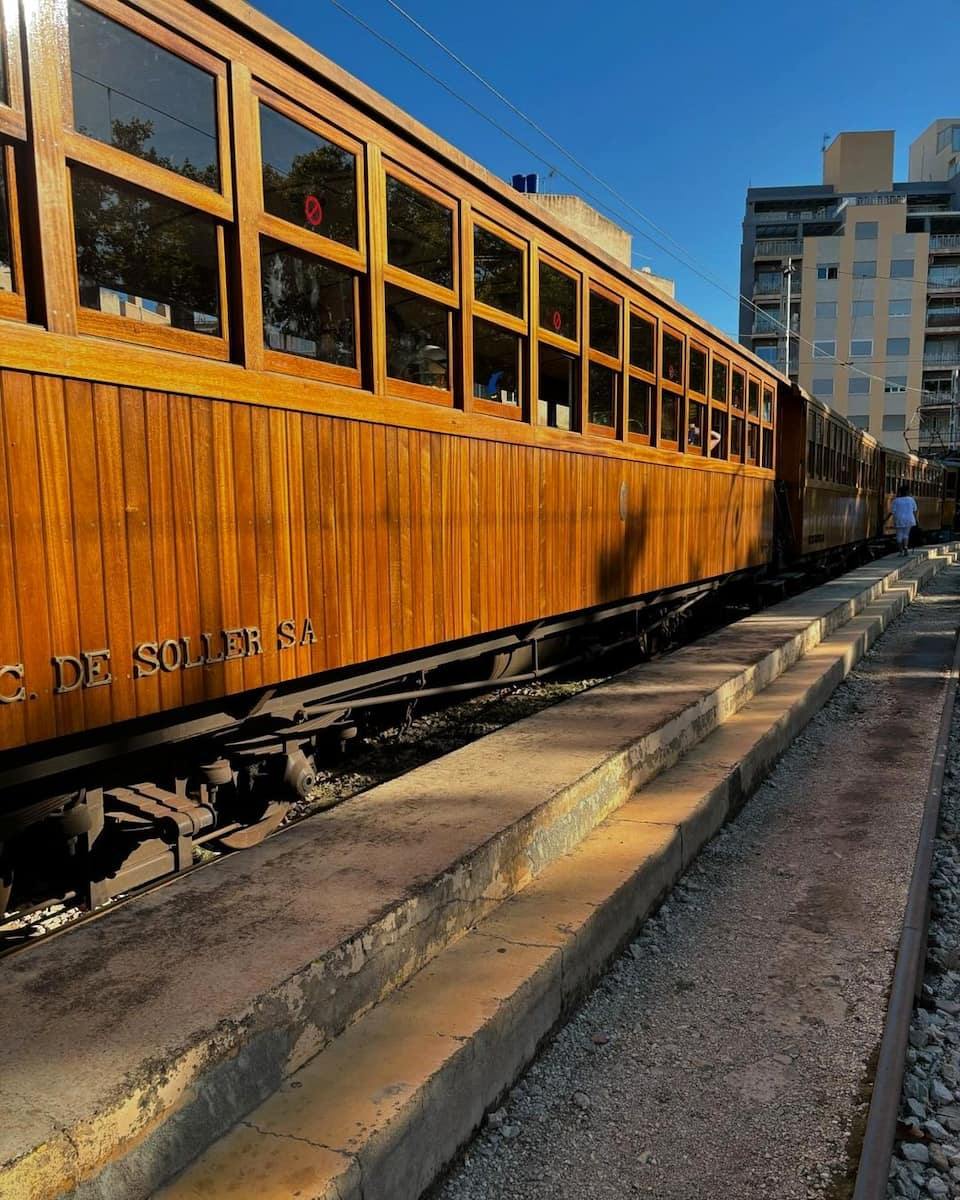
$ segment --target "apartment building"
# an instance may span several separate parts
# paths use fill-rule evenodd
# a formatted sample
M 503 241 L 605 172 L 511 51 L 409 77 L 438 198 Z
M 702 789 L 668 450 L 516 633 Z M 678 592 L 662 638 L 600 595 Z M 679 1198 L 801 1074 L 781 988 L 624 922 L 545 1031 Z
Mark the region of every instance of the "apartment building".
M 823 151 L 823 183 L 816 185 L 748 189 L 743 227 L 740 291 L 757 306 L 741 303 L 740 341 L 783 371 L 787 363 L 785 325 L 790 328 L 789 375 L 887 445 L 937 454 L 960 448 L 960 118 L 936 120 L 910 147 L 908 182 L 893 182 L 894 131 L 844 132 Z

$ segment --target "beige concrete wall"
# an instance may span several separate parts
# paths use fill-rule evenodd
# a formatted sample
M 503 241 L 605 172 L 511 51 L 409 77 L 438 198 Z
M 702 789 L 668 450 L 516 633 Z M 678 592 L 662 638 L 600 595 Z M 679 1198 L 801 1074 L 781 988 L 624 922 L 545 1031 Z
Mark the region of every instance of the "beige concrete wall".
M 823 154 L 823 182 L 842 192 L 890 191 L 893 183 L 894 130 L 846 132 L 838 135 Z
M 842 237 L 808 238 L 804 241 L 800 320 L 799 383 L 822 397 L 832 407 L 847 416 L 868 416 L 869 432 L 885 444 L 902 450 L 909 447 L 902 433 L 883 429 L 883 417 L 904 415 L 906 432 L 915 436 L 923 356 L 928 238 L 927 234 L 905 234 L 906 205 L 856 205 L 846 209 L 845 231 Z M 913 279 L 891 279 L 891 259 L 914 259 Z M 887 358 L 887 338 L 910 338 L 907 355 Z M 834 340 L 836 358 L 815 358 L 811 342 Z M 851 357 L 851 341 L 870 339 L 874 342 L 871 357 Z M 877 222 L 877 239 L 856 239 L 857 222 Z M 875 261 L 876 279 L 854 277 L 855 262 Z M 889 300 L 911 300 L 910 316 L 889 316 Z M 866 394 L 850 394 L 850 379 L 863 379 L 861 371 L 871 376 Z M 906 392 L 885 392 L 885 380 L 891 376 L 906 377 Z M 817 280 L 817 266 L 836 263 L 837 280 Z M 873 317 L 854 317 L 852 305 L 857 301 L 873 303 Z M 816 317 L 816 303 L 837 305 L 834 319 Z M 831 396 L 814 386 L 816 380 L 832 380 Z
M 960 117 L 936 119 L 910 146 L 909 155 L 909 172 L 908 177 L 910 181 L 943 181 L 950 178 L 950 169 L 958 154 L 949 144 L 938 154 L 937 149 L 937 141 L 940 130 L 953 125 L 960 125 Z
M 524 193 L 521 198 L 544 209 L 623 264 L 630 266 L 632 258 L 632 236 L 575 195 L 531 194 Z

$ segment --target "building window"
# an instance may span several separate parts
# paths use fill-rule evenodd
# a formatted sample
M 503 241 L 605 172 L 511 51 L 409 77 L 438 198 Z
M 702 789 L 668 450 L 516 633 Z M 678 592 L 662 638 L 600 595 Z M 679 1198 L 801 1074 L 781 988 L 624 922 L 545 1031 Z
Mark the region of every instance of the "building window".
M 954 151 L 960 150 L 960 125 L 949 125 L 939 131 L 937 137 L 937 155 L 949 146 Z
M 453 288 L 453 214 L 451 209 L 389 174 L 386 181 L 387 201 L 387 260 L 390 265 L 445 288 Z
M 905 428 L 906 419 L 904 414 L 884 414 L 882 417 L 882 432 L 903 432 Z
M 817 276 L 818 280 L 836 280 L 838 277 L 838 264 L 819 264 L 817 267 Z
M 888 376 L 885 378 L 884 389 L 885 393 L 902 393 L 906 391 L 907 383 L 907 376 Z
M 69 0 L 69 31 L 74 117 L 77 132 L 218 190 L 220 182 L 217 128 L 216 81 L 212 75 L 83 4 Z
M 858 261 L 853 263 L 853 269 L 852 273 L 854 278 L 876 278 L 876 261 Z
M 848 414 L 847 418 L 854 427 L 861 430 L 869 430 L 869 426 L 870 420 L 869 415 L 852 414 Z
M 897 316 L 911 316 L 912 301 L 909 299 L 890 299 L 888 302 L 888 316 L 892 317 Z
M 812 391 L 815 396 L 822 397 L 832 397 L 834 390 L 834 383 L 833 378 L 814 378 L 812 382 Z
M 835 319 L 837 315 L 837 302 L 815 302 L 815 319 Z
M 890 269 L 890 278 L 912 279 L 914 274 L 914 259 L 900 259 L 898 260 L 891 260 Z
M 303 229 L 354 248 L 358 245 L 357 220 L 356 155 L 344 149 L 261 103 L 260 112 L 263 199 L 265 211 Z
M 850 347 L 850 351 L 851 357 L 870 357 L 873 352 L 873 343 L 872 339 L 858 339 L 856 340 L 851 340 Z
M 886 340 L 886 353 L 887 357 L 903 357 L 909 354 L 910 338 L 891 337 Z
M 778 353 L 776 345 L 763 345 L 755 347 L 755 352 L 759 358 L 771 365 L 777 363 Z
M 835 340 L 820 340 L 814 342 L 814 358 L 835 357 L 836 353 L 836 344 Z
M 871 380 L 865 376 L 855 375 L 848 378 L 848 395 L 852 396 L 857 395 L 867 395 L 870 391 Z
M 851 313 L 854 318 L 862 317 L 865 318 L 873 317 L 874 313 L 874 302 L 870 300 L 857 300 L 852 302 L 851 309 Z
M 860 221 L 855 223 L 855 240 L 876 240 L 878 236 L 878 222 L 874 221 Z

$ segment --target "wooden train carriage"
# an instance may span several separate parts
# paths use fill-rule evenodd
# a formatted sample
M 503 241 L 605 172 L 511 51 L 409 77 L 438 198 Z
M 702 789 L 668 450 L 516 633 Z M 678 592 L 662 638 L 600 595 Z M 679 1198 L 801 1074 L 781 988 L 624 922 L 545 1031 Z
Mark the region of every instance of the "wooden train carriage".
M 39 0 L 22 8 L 6 2 L 0 106 L 0 421 L 0 744 L 7 750 L 244 693 L 248 699 L 307 677 L 519 626 L 763 564 L 771 554 L 777 377 L 763 364 L 544 214 L 246 5 L 232 1 Z
M 797 556 L 807 556 L 854 545 L 879 534 L 881 525 L 881 475 L 883 450 L 870 435 L 852 425 L 819 400 L 796 389 L 797 404 L 781 406 L 780 470 L 785 486 L 793 549 Z
M 912 453 L 904 453 L 890 449 L 885 449 L 883 501 L 883 517 L 885 521 L 891 510 L 892 502 L 902 484 L 907 484 L 917 503 L 918 511 L 918 525 L 924 532 L 939 531 L 944 523 L 944 467 L 935 460 L 923 459 Z

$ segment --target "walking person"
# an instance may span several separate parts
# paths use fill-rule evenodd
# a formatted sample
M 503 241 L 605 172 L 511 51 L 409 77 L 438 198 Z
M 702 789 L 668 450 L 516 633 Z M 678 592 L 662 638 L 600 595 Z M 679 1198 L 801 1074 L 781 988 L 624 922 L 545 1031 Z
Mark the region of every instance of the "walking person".
M 890 516 L 894 523 L 898 549 L 902 556 L 908 556 L 909 552 L 908 546 L 911 529 L 918 523 L 918 510 L 916 501 L 910 493 L 910 487 L 908 483 L 904 483 L 898 488 L 897 495 L 892 502 Z

